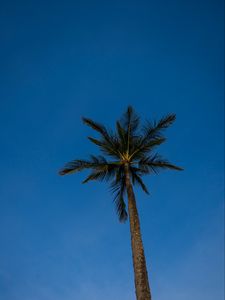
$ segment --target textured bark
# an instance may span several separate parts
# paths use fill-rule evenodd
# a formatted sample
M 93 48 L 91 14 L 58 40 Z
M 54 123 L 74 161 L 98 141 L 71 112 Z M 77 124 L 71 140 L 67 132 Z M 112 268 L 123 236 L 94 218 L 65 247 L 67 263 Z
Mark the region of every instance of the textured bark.
M 138 213 L 136 205 L 135 197 L 130 179 L 129 171 L 129 167 L 127 164 L 126 169 L 126 185 L 128 200 L 128 209 L 130 226 L 132 253 L 134 272 L 135 280 L 136 300 L 151 300 L 151 294 L 149 284 L 145 258 L 143 244 L 141 236 L 140 224 L 139 219 Z

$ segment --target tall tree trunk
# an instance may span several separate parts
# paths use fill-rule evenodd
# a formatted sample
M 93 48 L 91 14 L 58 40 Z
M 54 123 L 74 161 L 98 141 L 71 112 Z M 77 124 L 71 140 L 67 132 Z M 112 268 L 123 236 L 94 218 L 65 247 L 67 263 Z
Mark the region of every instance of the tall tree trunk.
M 130 179 L 129 168 L 126 164 L 126 185 L 128 200 L 128 209 L 130 225 L 131 241 L 132 251 L 133 265 L 134 269 L 135 283 L 136 296 L 137 300 L 151 300 L 151 294 L 149 284 L 145 258 L 143 244 L 141 236 L 140 224 L 139 219 L 138 213 L 136 205 L 135 197 Z

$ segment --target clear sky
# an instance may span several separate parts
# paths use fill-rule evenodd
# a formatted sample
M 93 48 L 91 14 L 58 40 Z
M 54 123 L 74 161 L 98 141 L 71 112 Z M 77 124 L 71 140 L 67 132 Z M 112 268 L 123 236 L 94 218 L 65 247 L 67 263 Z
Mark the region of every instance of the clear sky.
M 145 179 L 151 193 L 150 198 L 137 189 L 137 198 L 152 293 L 155 300 L 223 300 L 223 268 L 224 264 L 223 221 L 224 122 L 223 85 L 224 76 L 223 7 L 223 0 L 99 1 L 1 1 L 0 14 L 0 123 L 1 147 L 0 202 L 0 300 L 135 300 L 129 231 L 129 224 L 119 224 L 107 185 L 98 183 L 80 184 L 86 174 L 76 174 L 66 177 L 59 177 L 56 171 L 73 158 L 85 158 L 89 153 L 98 154 L 97 149 L 85 138 L 93 132 L 82 124 L 80 116 L 86 116 L 112 127 L 129 104 L 133 105 L 143 119 L 157 119 L 170 112 L 177 114 L 177 122 L 167 131 L 168 141 L 161 148 L 161 153 L 172 162 L 186 168 L 183 172 L 168 171 Z

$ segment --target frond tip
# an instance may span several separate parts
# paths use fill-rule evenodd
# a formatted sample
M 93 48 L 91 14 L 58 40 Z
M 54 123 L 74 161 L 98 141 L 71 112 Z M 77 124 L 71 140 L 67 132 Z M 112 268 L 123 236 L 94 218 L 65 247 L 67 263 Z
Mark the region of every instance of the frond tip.
M 65 175 L 74 173 L 82 170 L 88 168 L 90 168 L 92 164 L 91 163 L 91 162 L 84 160 L 74 160 L 66 164 L 64 168 L 63 168 L 59 171 L 59 175 Z

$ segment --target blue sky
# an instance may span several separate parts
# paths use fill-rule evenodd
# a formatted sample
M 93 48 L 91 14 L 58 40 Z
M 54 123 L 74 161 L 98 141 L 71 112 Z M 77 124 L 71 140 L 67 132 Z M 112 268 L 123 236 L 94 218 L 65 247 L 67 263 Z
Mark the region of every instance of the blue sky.
M 95 183 L 81 185 L 85 173 L 61 178 L 56 171 L 73 158 L 84 158 L 90 153 L 98 153 L 86 138 L 92 132 L 81 123 L 81 116 L 90 117 L 111 127 L 130 103 L 144 119 L 157 119 L 170 112 L 177 113 L 177 121 L 167 132 L 168 142 L 159 150 L 172 162 L 184 167 L 184 172 L 165 172 L 145 179 L 152 196 L 145 196 L 140 190 L 136 191 L 153 299 L 164 300 L 200 300 L 223 299 L 224 253 L 224 193 L 223 189 L 224 175 L 224 102 L 224 79 L 223 2 L 219 0 L 174 1 L 10 1 L 1 2 L 0 17 L 0 63 L 1 67 L 0 78 L 1 165 L 0 182 L 0 299 L 5 300 L 102 300 L 128 300 L 135 299 L 128 223 L 120 224 L 117 219 L 111 196 L 106 185 Z

